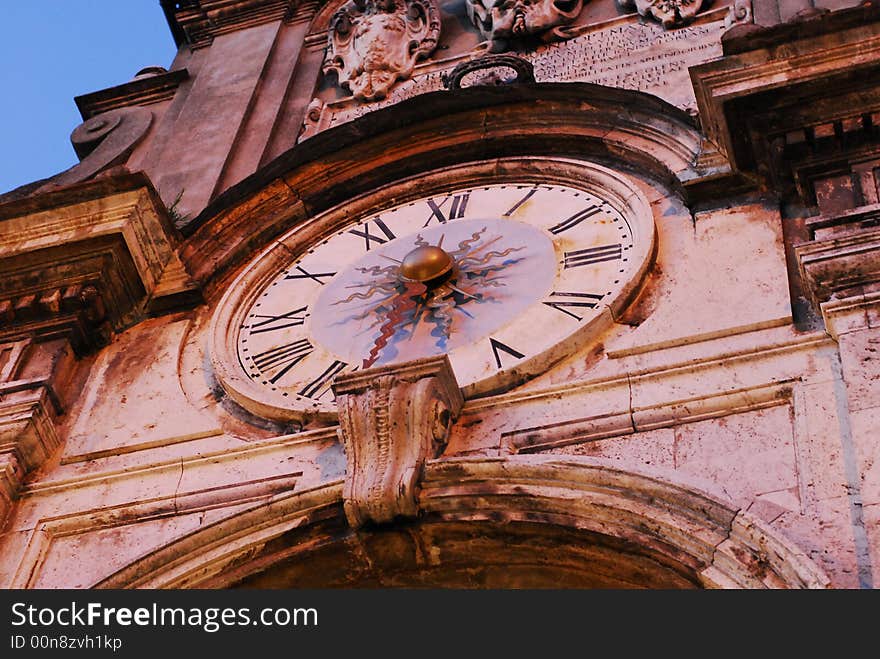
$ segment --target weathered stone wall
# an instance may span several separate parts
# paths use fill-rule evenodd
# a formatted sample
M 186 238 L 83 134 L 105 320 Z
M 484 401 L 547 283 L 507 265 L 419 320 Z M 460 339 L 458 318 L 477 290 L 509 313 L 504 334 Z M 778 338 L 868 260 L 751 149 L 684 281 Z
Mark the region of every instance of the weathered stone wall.
M 446 38 L 386 99 L 363 104 L 320 77 L 328 25 L 337 7 L 244 0 L 210 20 L 214 5 L 177 26 L 188 39 L 171 70 L 82 100 L 92 126 L 119 141 L 83 144 L 84 163 L 34 194 L 0 204 L 3 284 L 0 328 L 0 588 L 316 585 L 315 573 L 336 585 L 548 585 L 567 577 L 569 586 L 874 587 L 880 562 L 880 356 L 880 312 L 876 192 L 850 195 L 840 209 L 810 187 L 834 167 L 876 178 L 877 108 L 870 75 L 846 76 L 841 49 L 876 45 L 874 24 L 849 14 L 840 31 L 776 48 L 765 44 L 791 35 L 760 31 L 761 49 L 721 57 L 727 4 L 712 5 L 689 26 L 671 30 L 605 3 L 587 3 L 568 39 L 535 46 L 526 53 L 539 84 L 440 92 L 441 78 L 484 40 L 468 23 L 463 3 L 441 4 Z M 413 487 L 417 519 L 377 530 L 363 529 L 351 509 L 352 464 L 335 421 L 270 421 L 235 404 L 216 377 L 210 343 L 222 295 L 258 252 L 326 236 L 330 221 L 370 206 L 366 194 L 437 169 L 517 174 L 521 155 L 597 163 L 616 172 L 650 204 L 657 250 L 636 297 L 594 339 L 534 379 L 505 393 L 466 400 L 438 455 L 428 454 Z M 832 101 L 841 80 L 859 101 L 857 122 L 843 125 Z M 768 127 L 801 136 L 812 151 L 771 140 Z M 795 7 L 755 2 L 755 13 L 785 19 Z M 811 57 L 816 69 L 777 69 L 786 58 Z M 829 116 L 802 118 L 783 105 L 791 83 L 790 102 Z M 490 562 L 506 546 L 513 573 Z M 106 169 L 122 163 L 146 176 Z M 792 307 L 812 310 L 812 318 L 793 317 Z M 818 148 L 837 136 L 831 157 Z M 423 106 L 406 98 L 430 91 Z
M 792 330 L 778 213 L 760 204 L 697 214 L 695 218 L 662 191 L 644 183 L 654 196 L 659 245 L 654 272 L 636 306 L 595 344 L 515 392 L 467 402 L 442 459 L 513 456 L 526 463 L 547 454 L 601 458 L 622 469 L 656 473 L 679 484 L 709 491 L 762 521 L 797 545 L 826 570 L 835 587 L 857 587 L 860 565 L 848 491 L 851 477 L 865 483 L 865 503 L 875 498 L 870 433 L 877 395 L 869 353 L 876 330 L 854 329 L 835 340 L 823 332 L 802 333 Z M 338 481 L 345 473 L 345 459 L 334 429 L 285 428 L 255 419 L 230 401 L 212 378 L 207 352 L 212 302 L 190 312 L 145 321 L 122 333 L 83 368 L 89 373 L 76 402 L 66 411 L 59 429 L 64 449 L 25 489 L 3 536 L 1 571 L 4 586 L 83 587 L 94 585 L 135 560 L 222 519 L 267 506 L 279 493 L 304 491 Z M 872 530 L 868 545 L 877 551 L 876 531 Z

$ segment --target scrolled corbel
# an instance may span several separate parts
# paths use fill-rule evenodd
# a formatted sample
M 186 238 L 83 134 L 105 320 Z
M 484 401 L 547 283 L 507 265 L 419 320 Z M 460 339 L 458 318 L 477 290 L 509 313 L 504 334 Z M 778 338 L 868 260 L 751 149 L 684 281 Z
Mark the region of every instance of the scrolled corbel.
M 347 458 L 346 476 L 343 492 L 345 514 L 352 527 L 359 528 L 365 525 L 388 523 L 400 518 L 411 518 L 419 515 L 418 494 L 425 462 L 440 455 L 445 447 L 449 432 L 463 405 L 463 399 L 447 357 L 443 356 L 422 359 L 350 373 L 338 377 L 333 385 L 339 411 L 340 435 Z

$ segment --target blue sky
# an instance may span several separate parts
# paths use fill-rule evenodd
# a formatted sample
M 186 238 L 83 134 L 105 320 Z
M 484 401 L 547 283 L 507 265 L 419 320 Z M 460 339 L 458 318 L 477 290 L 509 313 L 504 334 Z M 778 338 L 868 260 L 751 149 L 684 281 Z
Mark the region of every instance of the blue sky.
M 67 169 L 78 161 L 69 140 L 70 133 L 82 121 L 73 97 L 126 82 L 146 65 L 170 66 L 176 50 L 158 0 L 0 0 L 0 162 L 0 193 Z

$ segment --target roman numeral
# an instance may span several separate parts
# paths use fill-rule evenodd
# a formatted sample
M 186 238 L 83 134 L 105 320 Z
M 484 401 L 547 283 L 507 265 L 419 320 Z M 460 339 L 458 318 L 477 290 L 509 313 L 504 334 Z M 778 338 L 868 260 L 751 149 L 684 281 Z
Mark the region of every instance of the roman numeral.
M 572 251 L 564 253 L 564 268 L 579 267 L 622 258 L 622 249 L 620 244 L 612 244 L 598 247 Z
M 571 229 L 590 217 L 600 212 L 601 208 L 595 205 L 591 205 L 552 227 L 548 230 L 555 235 Z
M 521 199 L 502 216 L 507 217 L 511 215 L 521 206 L 525 203 L 538 191 L 537 187 L 532 189 Z
M 396 237 L 383 221 L 379 218 L 375 218 L 374 222 L 378 230 L 384 234 L 384 238 L 376 233 L 371 234 L 369 221 L 363 225 L 363 231 L 356 229 L 351 229 L 348 233 L 364 238 L 365 242 L 366 251 L 370 250 L 373 242 L 380 245 L 396 238 Z
M 524 354 L 490 337 L 490 342 L 496 363 L 498 368 L 502 368 L 502 363 L 499 351 L 505 352 L 516 359 L 520 359 L 524 357 Z
M 348 364 L 336 359 L 320 376 L 305 386 L 298 393 L 302 396 L 313 399 L 319 399 L 329 391 L 333 378 L 341 372 Z
M 250 327 L 250 334 L 256 334 L 283 329 L 288 327 L 304 325 L 306 316 L 305 312 L 308 307 L 302 307 L 280 315 L 251 314 L 253 318 L 264 319 L 253 323 Z
M 278 369 L 269 380 L 273 385 L 283 376 L 313 351 L 313 346 L 305 339 L 301 339 L 262 352 L 253 356 L 253 361 L 256 367 L 262 372 Z
M 330 278 L 336 275 L 336 272 L 320 273 L 310 273 L 300 266 L 297 266 L 296 269 L 299 273 L 288 272 L 284 278 L 285 280 L 292 279 L 303 279 L 308 278 L 313 280 L 320 284 L 324 284 L 323 278 Z
M 569 310 L 569 308 L 596 308 L 598 301 L 602 299 L 603 295 L 584 293 L 560 292 L 552 292 L 551 297 L 559 298 L 552 301 L 543 301 L 543 304 L 562 312 L 574 318 L 578 321 L 582 321 L 582 317 Z
M 431 214 L 428 218 L 423 227 L 427 227 L 432 220 L 436 219 L 441 223 L 445 223 L 451 220 L 459 219 L 464 216 L 469 198 L 469 193 L 465 193 L 458 195 L 448 196 L 438 204 L 432 199 L 428 199 L 426 202 L 431 210 Z M 450 208 L 448 218 L 444 213 L 442 208 L 451 197 L 452 203 Z

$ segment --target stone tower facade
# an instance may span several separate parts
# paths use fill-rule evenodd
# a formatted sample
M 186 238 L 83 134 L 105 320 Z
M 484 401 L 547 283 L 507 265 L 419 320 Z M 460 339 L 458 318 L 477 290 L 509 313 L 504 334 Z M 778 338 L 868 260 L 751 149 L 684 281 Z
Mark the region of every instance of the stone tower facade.
M 179 52 L 169 69 L 148 66 L 127 83 L 76 98 L 84 122 L 70 136 L 80 164 L 0 197 L 0 582 L 3 588 L 114 588 L 388 586 L 482 587 L 874 588 L 880 558 L 880 8 L 867 2 L 779 0 L 330 0 L 161 0 Z

